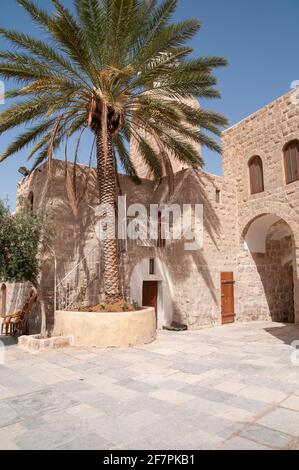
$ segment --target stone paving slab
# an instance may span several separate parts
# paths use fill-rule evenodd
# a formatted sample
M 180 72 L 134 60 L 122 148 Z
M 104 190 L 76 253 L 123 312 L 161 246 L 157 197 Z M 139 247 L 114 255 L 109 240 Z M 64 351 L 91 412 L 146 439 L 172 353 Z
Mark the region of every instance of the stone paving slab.
M 299 367 L 291 363 L 292 341 L 299 338 L 299 327 L 268 322 L 253 322 L 182 333 L 161 331 L 156 342 L 146 346 L 120 350 L 114 349 L 102 350 L 72 347 L 57 351 L 46 351 L 36 355 L 23 351 L 10 339 L 5 338 L 5 364 L 0 366 L 0 449 L 119 449 L 123 450 L 154 449 L 250 449 L 299 449 Z

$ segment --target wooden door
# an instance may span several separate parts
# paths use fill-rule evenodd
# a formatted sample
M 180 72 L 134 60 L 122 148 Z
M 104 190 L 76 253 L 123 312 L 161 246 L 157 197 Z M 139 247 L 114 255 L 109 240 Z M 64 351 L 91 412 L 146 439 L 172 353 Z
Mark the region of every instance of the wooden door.
M 158 282 L 156 281 L 145 281 L 144 280 L 143 285 L 142 306 L 147 307 L 151 307 L 155 308 L 156 316 L 156 321 L 157 319 L 157 310 L 158 290 Z
M 231 272 L 222 272 L 221 275 L 221 302 L 222 324 L 233 323 L 235 321 L 234 304 L 234 274 Z

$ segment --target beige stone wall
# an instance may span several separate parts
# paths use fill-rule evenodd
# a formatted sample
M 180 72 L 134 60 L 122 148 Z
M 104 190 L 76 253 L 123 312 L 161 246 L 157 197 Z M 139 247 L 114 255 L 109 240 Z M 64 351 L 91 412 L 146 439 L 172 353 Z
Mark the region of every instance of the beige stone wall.
M 186 323 L 193 328 L 220 323 L 220 271 L 223 264 L 221 245 L 222 239 L 221 216 L 225 211 L 223 203 L 216 200 L 216 189 L 222 191 L 222 178 L 190 169 L 175 175 L 175 192 L 170 196 L 166 177 L 158 186 L 155 182 L 144 180 L 141 185 L 135 185 L 127 176 L 119 175 L 121 194 L 127 196 L 127 205 L 140 202 L 146 205 L 161 203 L 204 204 L 204 244 L 202 250 L 186 252 L 184 248 L 184 241 L 178 241 L 162 249 L 157 248 L 152 245 L 145 246 L 137 242 L 119 243 L 123 291 L 130 297 L 130 281 L 134 267 L 144 260 L 152 258 L 159 259 L 168 270 L 172 289 L 172 319 Z M 54 315 L 54 252 L 57 260 L 57 275 L 58 283 L 92 248 L 99 246 L 94 232 L 95 216 L 93 208 L 98 204 L 95 170 L 91 175 L 84 200 L 80 206 L 78 217 L 74 217 L 70 207 L 65 186 L 64 173 L 64 164 L 56 160 L 53 165 L 53 175 L 49 178 L 47 166 L 43 166 L 24 181 L 20 193 L 26 197 L 32 191 L 34 195 L 34 209 L 44 207 L 48 212 L 56 229 L 52 251 L 43 262 L 40 283 L 40 297 L 45 300 L 48 330 L 52 328 Z M 69 295 L 72 296 L 72 290 L 78 290 L 84 285 L 84 305 L 93 304 L 100 302 L 103 289 L 103 276 L 101 255 L 99 248 L 97 270 L 88 258 L 85 263 L 81 263 L 70 278 Z M 87 168 L 80 167 L 78 171 L 78 192 L 84 185 Z M 32 323 L 34 327 L 41 324 L 41 319 L 34 318 Z M 41 316 L 41 310 L 36 316 Z
M 258 313 L 259 318 L 266 317 L 265 298 L 259 285 L 259 278 L 248 258 L 249 254 L 244 249 L 244 236 L 251 222 L 256 218 L 265 214 L 274 214 L 287 223 L 291 230 L 294 252 L 293 263 L 296 320 L 299 321 L 299 293 L 298 276 L 299 254 L 299 181 L 286 185 L 284 170 L 283 149 L 284 145 L 294 139 L 299 139 L 299 108 L 294 97 L 294 90 L 266 106 L 223 133 L 224 165 L 224 176 L 225 184 L 229 184 L 236 194 L 236 237 L 235 241 L 237 282 L 236 287 L 236 310 L 241 318 L 252 318 Z M 249 181 L 248 162 L 253 155 L 259 155 L 263 161 L 265 192 L 251 196 Z
M 169 199 L 166 179 L 157 189 L 152 200 L 155 203 L 159 202 L 203 204 L 204 208 L 204 232 L 203 249 L 189 252 L 184 250 L 184 240 L 176 242 L 163 249 L 159 249 L 152 247 L 142 247 L 130 246 L 128 253 L 129 262 L 127 282 L 135 266 L 144 259 L 157 258 L 162 261 L 169 274 L 173 289 L 172 298 L 173 320 L 180 322 L 187 323 L 189 327 L 194 329 L 204 326 L 211 326 L 220 323 L 220 270 L 223 263 L 221 249 L 222 238 L 221 234 L 222 230 L 220 216 L 223 211 L 223 204 L 216 201 L 216 189 L 222 191 L 222 178 L 193 170 L 186 170 L 175 176 L 175 192 Z M 131 193 L 128 202 L 134 201 L 135 194 Z
M 237 321 L 245 321 L 267 319 L 280 322 L 294 322 L 294 297 L 293 268 L 292 263 L 283 264 L 285 259 L 293 256 L 293 245 L 289 236 L 282 240 L 267 240 L 267 244 L 266 253 L 251 253 L 248 251 L 244 257 L 240 259 L 240 263 L 238 267 L 239 277 L 236 284 L 239 297 L 237 313 Z
M 299 137 L 299 112 L 290 92 L 223 133 L 223 178 L 189 168 L 175 174 L 174 193 L 170 195 L 166 177 L 158 184 L 150 180 L 143 179 L 141 185 L 135 185 L 127 176 L 119 175 L 120 193 L 127 196 L 127 204 L 142 203 L 146 205 L 161 203 L 195 204 L 202 203 L 204 207 L 204 244 L 201 250 L 190 252 L 184 251 L 184 241 L 179 241 L 158 250 L 152 243 L 147 244 L 138 242 L 119 242 L 122 285 L 124 293 L 130 299 L 132 287 L 131 283 L 139 266 L 144 280 L 154 279 L 164 286 L 159 295 L 167 306 L 171 320 L 187 323 L 189 327 L 194 329 L 221 323 L 221 272 L 233 272 L 235 281 L 235 312 L 237 321 L 273 318 L 278 320 L 291 319 L 294 310 L 295 320 L 299 322 L 299 288 L 298 277 L 299 255 L 299 181 L 286 186 L 285 181 L 282 149 L 287 142 Z M 100 247 L 94 233 L 95 217 L 93 208 L 98 204 L 96 173 L 93 169 L 87 182 L 88 168 L 78 167 L 78 192 L 87 189 L 76 218 L 72 212 L 66 191 L 63 162 L 53 161 L 53 177 L 49 178 L 46 165 L 42 166 L 23 182 L 19 192 L 26 196 L 31 190 L 34 195 L 34 208 L 45 207 L 52 215 L 53 222 L 57 229 L 53 248 L 57 261 L 57 273 L 58 281 L 71 271 L 67 295 L 71 296 L 81 288 L 84 293 L 83 305 L 98 303 L 103 293 L 103 266 Z M 54 309 L 54 257 L 52 252 L 43 263 L 40 286 L 40 297 L 45 300 L 48 330 L 53 327 Z M 260 235 L 267 239 L 265 253 L 251 252 L 244 245 L 246 235 L 253 222 L 265 214 L 273 214 L 275 223 L 269 232 Z M 253 155 L 259 155 L 264 162 L 265 192 L 251 196 L 249 188 L 248 162 Z M 149 258 L 159 260 L 163 274 L 152 278 L 146 271 Z M 43 320 L 41 310 L 37 310 L 31 326 L 36 331 Z M 289 232 L 278 236 L 284 223 Z M 216 190 L 220 191 L 220 201 L 216 201 Z M 86 255 L 86 261 L 74 268 Z M 88 254 L 94 249 L 94 257 Z

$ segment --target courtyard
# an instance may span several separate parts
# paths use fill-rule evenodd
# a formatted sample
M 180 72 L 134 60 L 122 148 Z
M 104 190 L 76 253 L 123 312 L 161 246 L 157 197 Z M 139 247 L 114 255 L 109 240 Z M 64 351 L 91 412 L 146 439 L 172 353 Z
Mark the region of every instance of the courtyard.
M 299 365 L 292 364 L 291 357 L 295 350 L 291 343 L 299 338 L 299 326 L 267 322 L 251 322 L 182 333 L 160 332 L 157 341 L 147 346 L 123 350 L 111 349 L 107 350 L 70 348 L 48 351 L 35 355 L 22 351 L 11 338 L 1 338 L 5 344 L 5 365 L 0 366 L 0 449 L 103 449 L 107 450 L 170 449 L 299 449 Z

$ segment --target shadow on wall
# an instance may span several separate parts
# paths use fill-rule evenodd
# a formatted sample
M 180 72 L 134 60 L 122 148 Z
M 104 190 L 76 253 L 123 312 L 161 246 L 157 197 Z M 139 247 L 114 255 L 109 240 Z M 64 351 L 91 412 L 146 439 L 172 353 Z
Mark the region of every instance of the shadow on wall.
M 214 207 L 211 201 L 215 200 L 215 207 L 216 205 L 216 190 L 219 189 L 215 184 L 215 176 L 204 173 L 195 169 L 187 169 L 175 175 L 175 182 L 173 194 L 169 195 L 168 187 L 164 177 L 163 183 L 158 186 L 154 194 L 153 203 L 186 204 L 202 204 L 204 208 L 204 229 L 217 249 L 221 229 L 220 220 Z
M 186 253 L 180 244 L 174 244 L 175 258 L 171 249 L 167 249 L 167 255 L 161 254 L 161 258 L 166 264 L 175 283 L 179 284 L 180 280 L 185 280 L 196 273 L 202 278 L 204 285 L 195 290 L 196 300 L 200 300 L 201 295 L 206 295 L 206 288 L 215 305 L 217 305 L 217 289 L 214 284 L 210 266 L 207 260 L 211 258 L 213 263 L 217 262 L 215 252 L 219 252 L 218 244 L 220 239 L 220 227 L 215 197 L 216 191 L 216 184 L 214 178 L 191 169 L 175 174 L 175 190 L 169 201 L 166 178 L 157 188 L 153 182 L 145 181 L 137 188 L 126 175 L 119 177 L 124 194 L 128 194 L 128 202 L 142 202 L 153 203 L 162 202 L 185 203 L 189 204 L 200 203 L 204 205 L 204 224 L 205 238 L 210 246 L 210 252 L 214 254 L 205 256 L 206 246 L 203 251 Z M 62 280 L 65 276 L 78 262 L 84 258 L 87 252 L 96 242 L 94 231 L 94 212 L 92 208 L 98 204 L 97 178 L 95 170 L 91 171 L 85 195 L 75 217 L 71 209 L 67 193 L 65 181 L 65 169 L 64 162 L 53 160 L 53 174 L 51 178 L 47 177 L 47 166 L 42 167 L 38 172 L 33 174 L 28 190 L 34 189 L 37 194 L 43 194 L 39 201 L 35 198 L 35 208 L 46 208 L 52 216 L 56 234 L 53 246 L 57 260 L 58 269 L 57 280 Z M 43 318 L 46 314 L 46 331 L 51 331 L 54 323 L 54 260 L 53 255 L 49 255 L 43 265 L 40 282 L 40 298 L 44 298 L 46 311 L 45 315 L 41 310 L 40 305 L 36 307 L 32 324 L 33 332 L 40 332 L 39 328 L 43 322 Z M 74 282 L 78 289 L 83 278 L 88 288 L 86 297 L 91 297 L 94 304 L 99 300 L 99 293 L 103 291 L 101 271 L 100 265 L 98 278 L 92 274 L 88 262 L 83 262 L 74 273 Z M 80 195 L 85 184 L 88 167 L 78 165 L 76 176 Z M 135 265 L 144 258 L 144 249 L 133 248 L 132 257 Z M 188 313 L 185 307 L 180 308 L 179 303 L 175 300 L 172 307 L 182 319 Z M 175 268 L 173 262 L 174 258 L 176 262 Z
M 74 268 L 71 278 L 71 287 L 66 285 L 66 289 L 71 288 L 75 294 L 80 288 L 80 284 L 84 282 L 85 298 L 90 300 L 89 304 L 95 304 L 99 302 L 100 282 L 100 265 L 96 276 L 91 274 L 89 265 L 85 258 L 91 248 L 96 242 L 94 234 L 94 212 L 92 208 L 98 204 L 97 184 L 95 171 L 91 170 L 87 184 L 86 176 L 88 168 L 78 165 L 76 171 L 76 179 L 82 200 L 77 209 L 73 207 L 68 198 L 65 179 L 65 162 L 55 160 L 51 178 L 44 174 L 47 179 L 47 189 L 39 203 L 39 208 L 46 208 L 54 226 L 55 234 L 51 252 L 44 261 L 40 276 L 39 289 L 39 301 L 34 320 L 31 324 L 33 332 L 39 332 L 42 324 L 45 323 L 44 327 L 47 332 L 52 332 L 54 325 L 54 252 L 57 262 L 57 284 Z M 41 172 L 47 172 L 47 168 L 43 168 Z M 72 164 L 69 164 L 70 171 L 72 172 Z M 84 199 L 81 194 L 84 189 Z
M 151 248 L 147 249 L 148 256 L 144 262 L 144 249 L 135 246 L 130 258 L 135 262 L 135 269 L 151 257 L 160 261 L 167 269 L 167 281 L 162 277 L 164 289 L 171 289 L 170 299 L 167 303 L 170 313 L 167 313 L 167 318 L 182 323 L 192 323 L 192 316 L 203 317 L 202 323 L 210 324 L 215 322 L 215 314 L 218 310 L 219 302 L 220 278 L 219 273 L 221 269 L 219 265 L 220 253 L 219 247 L 220 237 L 220 223 L 216 210 L 216 189 L 215 180 L 207 174 L 202 175 L 194 170 L 188 169 L 175 176 L 175 192 L 170 196 L 165 180 L 156 188 L 151 201 L 147 201 L 148 204 L 200 204 L 204 206 L 204 248 L 196 251 L 185 251 L 184 240 L 171 241 L 171 245 L 163 249 Z M 131 281 L 131 292 L 140 299 L 142 281 L 154 279 L 153 277 L 148 278 L 148 267 L 145 263 L 144 269 L 139 274 L 137 284 Z M 215 286 L 214 278 L 215 274 L 219 280 L 219 286 Z M 213 196 L 215 200 L 215 204 L 211 202 Z
M 262 283 L 271 318 L 273 322 L 294 323 L 295 319 L 294 296 L 293 268 L 292 264 L 282 266 L 277 261 L 273 263 L 273 260 L 270 260 L 266 254 L 263 265 L 258 254 L 252 257 L 255 260 L 258 273 Z
M 289 225 L 283 220 L 271 215 L 266 215 L 254 220 L 247 233 L 249 236 L 245 239 L 248 247 L 255 251 L 250 252 L 251 263 L 256 269 L 251 273 L 258 275 L 261 288 L 259 295 L 254 295 L 255 298 L 251 298 L 252 295 L 249 288 L 247 295 L 247 300 L 257 306 L 257 310 L 262 308 L 267 309 L 273 321 L 294 323 L 295 319 L 294 292 L 294 271 L 295 253 L 293 235 Z M 250 282 L 254 284 L 254 277 L 252 277 Z M 271 217 L 275 217 L 276 220 L 271 222 Z
M 184 285 L 185 279 L 193 279 L 188 284 L 188 291 L 185 296 L 185 300 L 189 303 L 174 301 L 174 321 L 181 323 L 187 322 L 188 326 L 194 323 L 194 317 L 197 317 L 197 323 L 202 325 L 209 324 L 214 324 L 216 320 L 215 313 L 220 305 L 218 300 L 220 285 L 219 288 L 216 287 L 212 276 L 211 269 L 202 252 L 187 252 L 181 256 L 176 254 L 177 264 L 180 268 L 175 270 L 171 265 L 170 269 L 178 292 L 180 291 L 180 284 Z M 219 273 L 219 269 L 215 268 L 215 272 L 218 278 Z
M 182 202 L 182 197 L 184 203 L 199 204 L 203 204 L 204 226 L 204 245 L 203 250 L 191 251 L 189 252 L 184 250 L 184 242 L 180 241 L 174 242 L 172 247 L 173 251 L 172 255 L 175 256 L 177 269 L 171 265 L 170 269 L 174 282 L 178 284 L 187 279 L 193 277 L 195 271 L 202 279 L 205 286 L 210 294 L 212 301 L 206 301 L 204 316 L 206 317 L 210 316 L 213 322 L 214 307 L 210 307 L 210 312 L 207 311 L 207 304 L 211 306 L 213 301 L 215 309 L 219 304 L 218 295 L 219 289 L 215 285 L 211 271 L 211 267 L 206 258 L 205 252 L 210 249 L 213 253 L 212 262 L 216 270 L 218 275 L 221 269 L 217 264 L 217 260 L 215 256 L 215 250 L 220 254 L 219 250 L 220 234 L 221 227 L 219 218 L 215 209 L 216 205 L 216 192 L 215 179 L 208 174 L 189 169 L 184 172 L 184 177 L 176 187 L 170 202 Z M 189 293 L 190 301 L 190 305 L 204 297 L 207 294 L 201 290 L 202 286 L 198 285 L 194 285 L 194 289 Z M 186 308 L 182 309 L 178 302 L 175 302 L 176 321 L 189 321 L 189 313 Z M 211 203 L 214 197 L 215 204 Z M 210 247 L 205 245 L 210 243 Z M 193 281 L 196 282 L 196 276 Z

